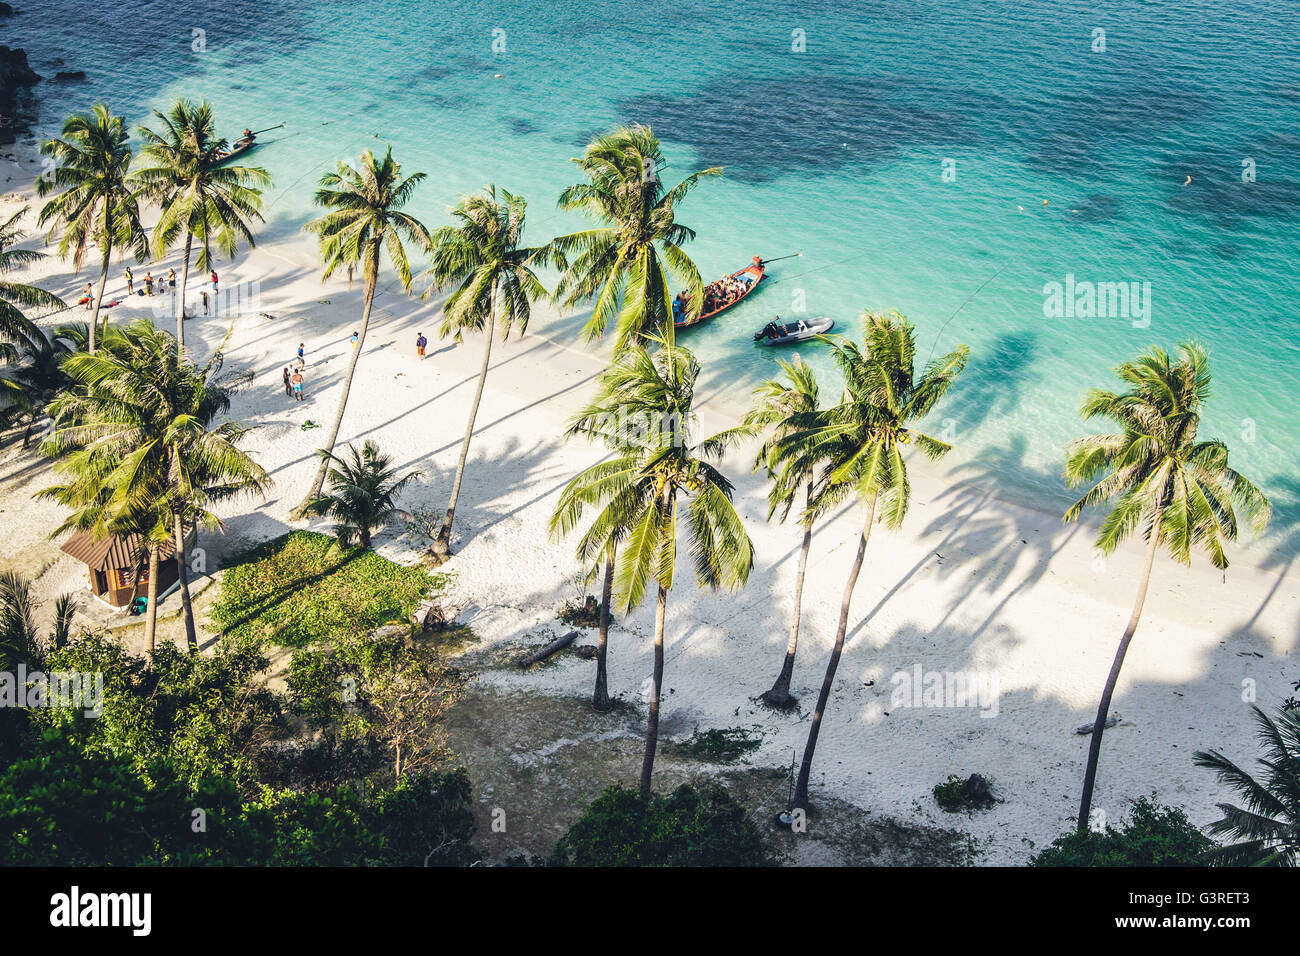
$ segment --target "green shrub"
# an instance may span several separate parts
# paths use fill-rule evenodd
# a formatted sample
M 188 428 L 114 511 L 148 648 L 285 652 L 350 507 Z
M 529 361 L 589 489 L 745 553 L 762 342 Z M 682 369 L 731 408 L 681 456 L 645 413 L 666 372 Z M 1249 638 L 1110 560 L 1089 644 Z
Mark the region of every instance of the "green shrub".
M 1145 796 L 1136 802 L 1128 819 L 1119 829 L 1107 826 L 1104 831 L 1070 832 L 1060 837 L 1030 860 L 1031 866 L 1074 867 L 1169 866 L 1208 866 L 1208 852 L 1216 845 L 1191 823 L 1181 809 L 1161 806 Z
M 698 759 L 719 763 L 728 763 L 736 761 L 761 746 L 763 737 L 760 729 L 732 728 L 716 728 L 701 732 L 697 730 L 692 737 L 678 745 L 676 749 L 680 754 Z
M 972 774 L 967 779 L 951 774 L 945 783 L 936 785 L 932 791 L 941 809 L 947 812 L 956 812 L 989 809 L 999 801 L 993 795 L 988 781 L 981 774 Z
M 254 549 L 240 563 L 228 569 L 223 576 L 220 594 L 210 613 L 228 637 L 268 639 L 285 646 L 301 647 L 319 640 L 369 632 L 388 622 L 407 621 L 421 599 L 442 582 L 421 567 L 400 566 L 367 549 L 340 549 L 330 536 L 297 530 Z
M 771 866 L 775 859 L 741 806 L 718 784 L 701 786 L 681 785 L 668 797 L 653 795 L 645 801 L 638 792 L 618 786 L 611 787 L 592 803 L 557 845 L 551 863 L 560 866 Z

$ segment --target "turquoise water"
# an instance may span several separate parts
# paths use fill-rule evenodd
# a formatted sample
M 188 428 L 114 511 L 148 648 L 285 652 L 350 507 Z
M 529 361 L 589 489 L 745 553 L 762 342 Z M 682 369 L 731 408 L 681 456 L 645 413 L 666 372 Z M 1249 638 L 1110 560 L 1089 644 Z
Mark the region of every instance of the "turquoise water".
M 969 370 L 932 427 L 955 437 L 954 463 L 1001 470 L 1008 489 L 1054 508 L 1067 497 L 1059 478 L 1062 445 L 1085 429 L 1075 414 L 1084 389 L 1112 382 L 1109 369 L 1146 345 L 1200 338 L 1211 348 L 1218 387 L 1203 431 L 1229 440 L 1236 463 L 1278 497 L 1283 528 L 1296 520 L 1295 448 L 1300 444 L 1300 283 L 1296 275 L 1300 214 L 1300 4 L 1268 3 L 1237 9 L 1210 2 L 897 2 L 845 5 L 818 0 L 684 3 L 361 2 L 345 5 L 234 0 L 220 4 L 57 0 L 9 21 L 10 43 L 27 47 L 38 72 L 52 74 L 56 57 L 90 74 L 86 84 L 41 84 L 41 133 L 53 132 L 62 113 L 100 97 L 135 119 L 181 95 L 210 98 L 227 132 L 287 122 L 254 156 L 275 176 L 267 232 L 291 236 L 309 216 L 314 180 L 335 161 L 390 142 L 406 167 L 430 176 L 415 212 L 436 226 L 456 196 L 491 181 L 530 198 L 530 237 L 537 242 L 578 222 L 555 211 L 554 197 L 574 176 L 570 160 L 592 132 L 622 121 L 649 122 L 664 141 L 675 177 L 703 165 L 723 164 L 726 177 L 703 185 L 679 211 L 699 235 L 689 250 L 706 276 L 738 269 L 753 255 L 804 254 L 772 267 L 772 281 L 731 313 L 683 337 L 707 364 L 713 386 L 742 391 L 772 370 L 774 354 L 751 345 L 750 334 L 776 313 L 828 314 L 850 333 L 862 309 L 899 309 L 916 324 L 922 356 L 966 341 L 973 349 Z M 1080 281 L 1150 284 L 1150 319 L 1045 317 L 1044 285 Z M 191 51 L 193 29 L 205 30 L 206 51 Z M 1105 52 L 1093 52 L 1095 29 L 1105 30 Z M 1254 160 L 1255 182 L 1243 182 L 1244 160 Z M 791 50 L 796 29 L 803 31 L 805 52 Z M 814 346 L 801 354 L 818 365 L 825 359 Z

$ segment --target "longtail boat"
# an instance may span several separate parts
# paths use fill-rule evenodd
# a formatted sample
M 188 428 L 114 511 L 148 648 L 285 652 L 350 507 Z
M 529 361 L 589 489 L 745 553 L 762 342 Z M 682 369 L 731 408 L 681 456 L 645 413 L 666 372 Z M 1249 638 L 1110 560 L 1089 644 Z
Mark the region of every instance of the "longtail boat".
M 708 312 L 704 312 L 692 320 L 682 316 L 674 315 L 674 329 L 687 328 L 705 321 L 736 305 L 759 285 L 765 274 L 765 262 L 760 256 L 754 256 L 751 264 L 743 269 L 723 277 L 719 282 L 735 279 L 745 283 L 745 287 L 730 299 Z

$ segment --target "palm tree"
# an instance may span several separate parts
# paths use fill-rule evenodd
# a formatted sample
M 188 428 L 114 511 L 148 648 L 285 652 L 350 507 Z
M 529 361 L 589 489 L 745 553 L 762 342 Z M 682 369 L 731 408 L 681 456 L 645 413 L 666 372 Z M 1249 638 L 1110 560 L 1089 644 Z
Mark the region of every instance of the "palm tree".
M 756 391 L 756 403 L 744 419 L 747 426 L 768 436 L 759 449 L 754 467 L 764 467 L 770 479 L 768 520 L 780 509 L 780 520 L 784 522 L 797 502 L 802 489 L 804 507 L 799 518 L 803 533 L 794 592 L 790 634 L 782 667 L 773 686 L 759 696 L 769 705 L 784 710 L 794 707 L 798 701 L 789 693 L 800 628 L 802 594 L 816 511 L 814 507 L 814 486 L 817 470 L 821 463 L 816 436 L 802 433 L 793 425 L 797 415 L 804 422 L 814 417 L 819 408 L 818 386 L 813 369 L 797 357 L 794 363 L 779 361 L 785 377 L 766 381 Z
M 393 160 L 390 147 L 380 163 L 368 149 L 361 154 L 357 169 L 340 162 L 335 171 L 324 175 L 313 200 L 327 211 L 304 227 L 319 236 L 319 253 L 324 268 L 323 279 L 329 279 L 341 265 L 351 279 L 354 269 L 360 266 L 364 282 L 364 305 L 358 341 L 353 349 L 334 421 L 323 450 L 332 456 L 345 413 L 356 366 L 364 347 L 379 272 L 381 252 L 386 250 L 404 289 L 410 289 L 412 275 L 403 239 L 427 248 L 431 238 L 425 226 L 402 210 L 425 175 L 419 172 L 403 179 L 400 164 Z M 323 457 L 308 493 L 295 512 L 300 518 L 320 495 L 331 458 Z
M 59 244 L 59 256 L 72 256 L 73 269 L 79 273 L 88 248 L 93 244 L 100 252 L 99 284 L 90 316 L 90 352 L 95 352 L 95 332 L 114 249 L 133 252 L 137 259 L 143 259 L 148 250 L 135 189 L 130 181 L 131 150 L 124 117 L 113 115 L 103 103 L 96 103 L 89 112 L 74 113 L 63 122 L 63 136 L 41 143 L 41 155 L 50 157 L 56 164 L 51 174 L 36 178 L 36 195 L 58 194 L 41 208 L 38 224 L 50 223 L 50 238 L 58 227 L 64 231 Z
M 272 183 L 269 174 L 260 167 L 223 165 L 229 149 L 226 139 L 216 137 L 212 107 L 205 101 L 197 105 L 187 100 L 177 100 L 167 114 L 155 110 L 160 132 L 141 125 L 139 132 L 145 142 L 140 154 L 148 165 L 132 174 L 144 196 L 158 203 L 162 210 L 152 233 L 153 256 L 161 257 L 184 238 L 184 252 L 181 280 L 177 298 L 177 345 L 184 348 L 185 299 L 194 240 L 201 244 L 194 265 L 201 274 L 212 267 L 213 247 L 232 260 L 242 239 L 251 249 L 255 244 L 250 224 L 262 221 L 262 189 Z
M 29 284 L 11 282 L 3 278 L 5 274 L 16 271 L 44 257 L 39 251 L 13 248 L 21 238 L 20 222 L 28 208 L 23 206 L 0 224 L 0 358 L 12 359 L 12 352 L 4 347 L 31 342 L 40 333 L 37 326 L 22 311 L 23 307 L 38 307 L 61 308 L 66 304 L 56 296 Z
M 879 315 L 866 311 L 863 316 L 865 331 L 864 349 L 844 340 L 834 343 L 833 354 L 846 382 L 841 403 L 825 410 L 791 415 L 784 435 L 771 442 L 774 454 L 824 458 L 826 463 L 813 493 L 814 508 L 819 514 L 851 496 L 864 506 L 864 519 L 853 564 L 843 593 L 836 635 L 810 727 L 791 809 L 807 813 L 809 782 L 815 748 L 847 634 L 851 601 L 878 507 L 887 528 L 900 528 L 910 504 L 910 483 L 902 446 L 913 445 L 931 460 L 942 458 L 952 446 L 917 430 L 913 425 L 933 410 L 964 367 L 970 351 L 965 344 L 931 363 L 916 377 L 914 328 L 898 313 Z
M 68 483 L 47 489 L 41 494 L 77 510 L 72 521 L 112 533 L 127 530 L 142 534 L 149 545 L 151 563 L 159 540 L 169 534 L 173 544 L 189 648 L 197 651 L 197 638 L 189 590 L 186 533 L 200 524 L 209 530 L 222 525 L 212 508 L 239 495 L 264 491 L 271 485 L 268 475 L 238 444 L 248 430 L 242 424 L 222 419 L 230 408 L 232 394 L 247 377 L 222 374 L 223 354 L 219 347 L 202 368 L 190 361 L 170 334 L 154 327 L 147 319 L 139 319 L 123 329 L 113 329 L 97 355 L 75 354 L 63 366 L 75 384 L 49 406 L 55 426 L 44 447 Z
M 81 323 L 69 326 L 59 326 L 48 332 L 38 330 L 33 338 L 24 340 L 17 346 L 0 346 L 9 364 L 0 369 L 0 429 L 24 424 L 23 445 L 27 446 L 50 401 L 71 383 L 61 364 L 77 350 L 78 342 L 85 348 L 89 326 Z
M 485 331 L 483 358 L 456 469 L 447 509 L 430 553 L 434 560 L 444 560 L 450 553 L 451 532 L 475 422 L 489 368 L 493 335 L 500 326 L 503 342 L 515 328 L 522 334 L 529 321 L 532 303 L 547 294 L 532 266 L 546 262 L 547 249 L 522 247 L 526 200 L 503 190 L 489 185 L 481 193 L 463 197 L 451 213 L 460 224 L 438 228 L 432 236 L 430 273 L 437 288 L 456 286 L 444 304 L 440 336 L 453 335 L 458 344 L 466 331 Z
M 600 434 L 611 451 L 620 456 L 613 461 L 601 462 L 575 476 L 562 491 L 548 526 L 553 540 L 572 533 L 586 508 L 602 507 L 622 494 L 636 472 L 637 445 L 627 445 L 619 433 L 605 429 L 596 430 L 595 424 L 580 417 L 569 426 L 568 434 Z M 593 565 L 592 574 L 603 573 L 603 579 L 598 632 L 596 680 L 593 691 L 593 708 L 599 712 L 609 711 L 613 705 L 608 695 L 607 663 L 608 635 L 618 544 L 628 529 L 626 525 L 609 523 L 594 527 L 580 539 L 577 549 L 578 561 Z
M 618 127 L 590 142 L 582 157 L 574 160 L 589 180 L 566 188 L 559 198 L 560 209 L 581 211 L 602 225 L 553 239 L 551 247 L 564 270 L 554 295 L 566 308 L 595 299 L 594 310 L 583 331 L 588 340 L 602 336 L 610 322 L 616 322 L 615 354 L 634 342 L 638 336 L 658 333 L 673 341 L 670 271 L 690 292 L 689 312 L 697 315 L 703 303 L 703 285 L 695 265 L 680 246 L 695 237 L 694 231 L 676 221 L 676 206 L 706 176 L 721 176 L 721 167 L 711 167 L 689 175 L 671 189 L 665 189 L 661 174 L 669 167 L 657 138 L 648 126 Z
M 330 494 L 319 497 L 309 508 L 309 513 L 335 518 L 334 532 L 340 544 L 350 546 L 356 541 L 363 548 L 370 547 L 372 531 L 404 513 L 396 507 L 395 498 L 409 482 L 421 476 L 421 472 L 414 470 L 399 477 L 389 455 L 382 454 L 374 441 L 366 440 L 361 453 L 349 444 L 349 460 L 321 451 L 334 465 L 329 472 Z
M 640 345 L 629 346 L 601 376 L 596 399 L 578 416 L 575 425 L 617 448 L 614 458 L 582 475 L 561 526 L 574 527 L 587 507 L 598 510 L 578 550 L 588 559 L 606 553 L 613 541 L 625 542 L 618 556 L 614 587 L 620 610 L 626 613 L 641 603 L 650 584 L 657 588 L 654 634 L 654 659 L 645 751 L 640 782 L 642 796 L 649 795 L 658 734 L 667 600 L 675 578 L 679 507 L 685 509 L 689 549 L 701 587 L 736 589 L 745 585 L 753 563 L 753 546 L 732 503 L 732 484 L 715 466 L 730 445 L 747 434 L 743 428 L 731 429 L 693 444 L 693 398 L 700 365 L 689 352 L 658 338 L 661 347 L 653 355 Z
M 1218 751 L 1198 751 L 1193 755 L 1196 765 L 1216 771 L 1219 781 L 1230 785 L 1240 796 L 1245 807 L 1224 803 L 1217 804 L 1225 816 L 1210 826 L 1210 833 L 1221 836 L 1231 836 L 1240 841 L 1211 851 L 1215 863 L 1231 866 L 1294 866 L 1300 863 L 1300 710 L 1283 708 L 1275 722 L 1258 707 L 1252 706 L 1266 755 L 1258 761 L 1265 770 L 1262 780 L 1257 780 Z
M 1101 526 L 1095 545 L 1104 554 L 1111 554 L 1133 532 L 1140 529 L 1147 541 L 1146 556 L 1133 610 L 1118 647 L 1104 687 L 1092 733 L 1077 825 L 1079 832 L 1086 832 L 1104 728 L 1125 655 L 1139 622 L 1157 550 L 1163 541 L 1173 559 L 1189 565 L 1192 546 L 1203 548 L 1216 568 L 1228 567 L 1224 544 L 1237 538 L 1237 507 L 1248 517 L 1257 533 L 1265 527 L 1272 511 L 1267 499 L 1250 481 L 1228 466 L 1228 447 L 1219 440 L 1197 441 L 1197 432 L 1211 384 L 1207 351 L 1197 343 L 1180 344 L 1178 360 L 1156 347 L 1115 369 L 1129 390 L 1121 393 L 1090 389 L 1080 410 L 1083 419 L 1106 418 L 1116 423 L 1123 432 L 1085 436 L 1072 442 L 1067 450 L 1065 477 L 1071 488 L 1098 479 L 1088 492 L 1065 512 L 1064 522 L 1076 521 L 1087 507 L 1116 502 Z

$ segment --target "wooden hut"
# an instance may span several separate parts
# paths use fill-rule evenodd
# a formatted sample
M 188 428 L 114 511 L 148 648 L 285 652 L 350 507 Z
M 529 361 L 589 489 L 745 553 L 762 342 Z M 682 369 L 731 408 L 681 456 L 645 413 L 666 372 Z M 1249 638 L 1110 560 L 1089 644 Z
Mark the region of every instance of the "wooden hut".
M 96 540 L 90 531 L 78 531 L 62 544 L 61 550 L 87 566 L 91 590 L 98 597 L 114 607 L 125 607 L 135 598 L 148 596 L 149 556 L 140 535 L 111 535 Z M 170 538 L 160 549 L 157 593 L 160 599 L 178 580 L 173 542 Z M 186 536 L 187 546 L 192 547 L 196 539 L 195 529 L 191 528 Z

